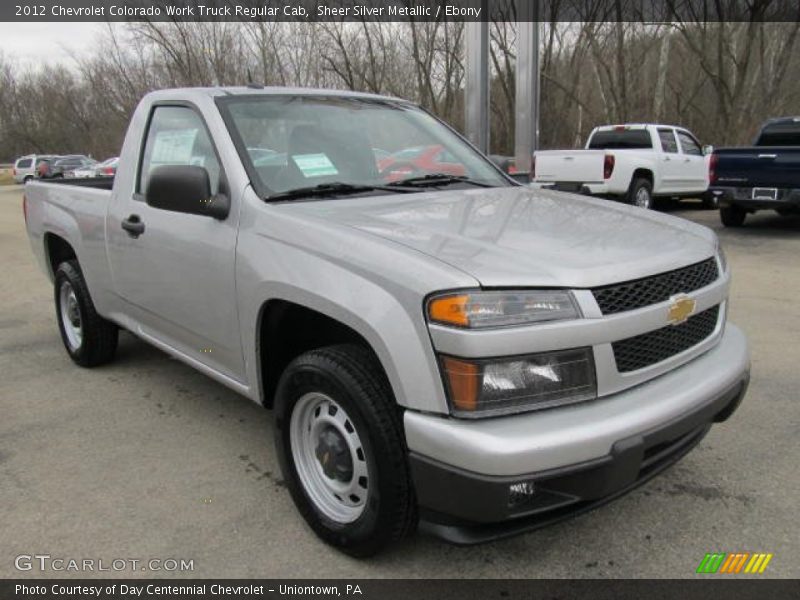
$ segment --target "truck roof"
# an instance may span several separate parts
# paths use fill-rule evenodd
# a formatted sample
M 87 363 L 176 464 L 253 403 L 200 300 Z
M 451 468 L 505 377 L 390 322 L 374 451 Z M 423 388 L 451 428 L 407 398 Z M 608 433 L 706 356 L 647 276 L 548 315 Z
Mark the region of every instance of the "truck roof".
M 620 124 L 613 124 L 597 126 L 595 129 L 604 131 L 608 130 L 612 130 L 616 128 L 637 129 L 641 129 L 652 126 L 653 127 L 662 127 L 682 129 L 686 129 L 685 127 L 673 124 L 651 123 L 624 123 Z
M 314 88 L 267 86 L 236 86 L 234 87 L 195 87 L 163 89 L 148 93 L 145 98 L 156 100 L 165 100 L 178 98 L 187 99 L 193 97 L 247 96 L 258 95 L 290 95 L 356 97 L 408 102 L 400 98 L 382 95 L 346 90 L 337 90 Z
M 764 125 L 770 124 L 770 125 L 774 124 L 793 123 L 800 123 L 800 116 L 785 116 L 783 117 L 776 117 L 768 119 L 764 122 Z

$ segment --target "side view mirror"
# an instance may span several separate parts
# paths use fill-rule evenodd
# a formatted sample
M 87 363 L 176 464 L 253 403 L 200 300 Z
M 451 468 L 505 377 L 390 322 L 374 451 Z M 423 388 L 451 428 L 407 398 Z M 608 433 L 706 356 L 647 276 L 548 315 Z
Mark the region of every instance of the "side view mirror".
M 217 194 L 212 196 L 209 176 L 207 170 L 201 166 L 179 165 L 166 165 L 154 168 L 151 172 L 145 195 L 145 200 L 147 204 L 155 208 L 176 212 L 206 216 L 221 220 L 226 219 L 230 211 L 230 199 L 224 194 Z
M 713 153 L 714 149 L 713 145 L 704 145 L 702 149 L 703 155 L 709 155 Z

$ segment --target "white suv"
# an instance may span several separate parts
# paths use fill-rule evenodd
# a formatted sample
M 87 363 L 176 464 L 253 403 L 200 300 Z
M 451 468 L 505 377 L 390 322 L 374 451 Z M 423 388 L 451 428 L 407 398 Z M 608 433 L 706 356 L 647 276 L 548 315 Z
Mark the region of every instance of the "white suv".
M 37 166 L 44 160 L 54 158 L 54 155 L 28 155 L 18 158 L 14 165 L 13 172 L 14 181 L 19 184 L 28 182 L 37 177 Z

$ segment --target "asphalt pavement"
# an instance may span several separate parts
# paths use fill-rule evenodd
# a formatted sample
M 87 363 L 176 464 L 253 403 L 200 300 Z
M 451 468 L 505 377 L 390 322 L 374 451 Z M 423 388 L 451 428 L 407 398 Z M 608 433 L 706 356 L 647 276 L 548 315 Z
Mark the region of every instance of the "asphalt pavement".
M 751 389 L 739 411 L 728 422 L 714 427 L 704 441 L 676 466 L 625 497 L 576 519 L 505 541 L 462 549 L 419 534 L 370 561 L 350 559 L 320 542 L 298 515 L 283 483 L 273 450 L 272 414 L 127 333 L 122 335 L 116 362 L 90 371 L 74 366 L 62 348 L 56 325 L 51 284 L 35 263 L 24 228 L 20 187 L 0 187 L 0 526 L 0 577 L 77 577 L 92 573 L 16 569 L 17 557 L 38 554 L 69 560 L 161 560 L 192 561 L 193 571 L 141 571 L 141 566 L 97 574 L 111 576 L 419 578 L 423 577 L 534 578 L 545 577 L 691 577 L 706 552 L 766 552 L 775 554 L 763 577 L 800 577 L 797 507 L 800 496 L 800 306 L 800 217 L 785 218 L 762 212 L 738 230 L 722 229 L 717 213 L 686 202 L 670 212 L 709 226 L 719 233 L 734 274 L 730 318 L 749 334 L 753 359 Z

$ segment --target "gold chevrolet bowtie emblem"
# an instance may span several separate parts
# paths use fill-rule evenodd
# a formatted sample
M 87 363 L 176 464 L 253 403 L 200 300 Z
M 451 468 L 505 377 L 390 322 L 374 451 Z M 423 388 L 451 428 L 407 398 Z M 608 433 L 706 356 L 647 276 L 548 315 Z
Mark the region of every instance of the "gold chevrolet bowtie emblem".
M 678 295 L 671 298 L 671 303 L 668 310 L 668 322 L 673 325 L 676 325 L 684 322 L 694 313 L 696 305 L 696 301 L 685 295 Z

